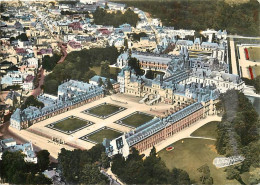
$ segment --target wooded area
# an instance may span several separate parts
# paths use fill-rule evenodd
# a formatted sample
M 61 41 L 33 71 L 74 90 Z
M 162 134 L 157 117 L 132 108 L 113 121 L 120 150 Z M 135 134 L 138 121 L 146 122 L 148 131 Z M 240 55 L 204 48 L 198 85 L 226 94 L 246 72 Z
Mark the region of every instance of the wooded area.
M 218 125 L 217 131 L 218 135 L 216 143 L 216 148 L 219 154 L 228 156 L 232 156 L 241 155 L 245 157 L 244 161 L 238 165 L 231 166 L 226 169 L 227 175 L 227 179 L 235 179 L 242 183 L 240 173 L 248 172 L 251 166 L 256 168 L 260 168 L 260 145 L 259 141 L 260 137 L 259 131 L 260 125 L 259 116 L 251 103 L 244 94 L 238 91 L 234 90 L 228 90 L 225 94 L 220 95 L 220 102 L 216 104 L 217 109 L 223 112 L 222 121 Z
M 223 1 L 212 1 L 208 2 L 202 1 L 147 1 L 141 0 L 139 1 L 116 1 L 119 2 L 124 3 L 130 6 L 136 7 L 146 12 L 150 13 L 153 18 L 160 18 L 165 26 L 172 26 L 176 29 L 193 29 L 197 31 L 204 30 L 208 28 L 212 28 L 218 30 L 222 30 L 226 29 L 228 33 L 235 34 L 254 36 L 260 35 L 259 26 L 259 14 L 260 6 L 257 0 L 252 0 L 249 2 L 241 4 L 235 4 L 231 5 Z
M 51 94 L 56 94 L 59 85 L 65 80 L 69 79 L 78 80 L 86 82 L 96 74 L 94 71 L 90 70 L 90 67 L 97 66 L 101 66 L 101 62 L 107 61 L 106 65 L 107 64 L 115 64 L 119 53 L 115 47 L 107 47 L 105 48 L 92 48 L 88 50 L 84 49 L 80 51 L 74 51 L 68 54 L 64 62 L 59 64 L 54 67 L 52 73 L 51 73 L 45 77 L 44 86 L 44 92 Z M 104 66 L 104 70 L 107 71 L 107 66 Z
M 115 13 L 109 13 L 105 10 L 107 9 L 100 8 L 97 8 L 95 12 L 93 13 L 94 23 L 98 25 L 112 26 L 117 27 L 120 25 L 127 23 L 131 25 L 131 26 L 135 26 L 139 19 L 138 15 L 133 12 L 132 10 L 128 9 L 124 14 L 120 11 L 118 11 Z

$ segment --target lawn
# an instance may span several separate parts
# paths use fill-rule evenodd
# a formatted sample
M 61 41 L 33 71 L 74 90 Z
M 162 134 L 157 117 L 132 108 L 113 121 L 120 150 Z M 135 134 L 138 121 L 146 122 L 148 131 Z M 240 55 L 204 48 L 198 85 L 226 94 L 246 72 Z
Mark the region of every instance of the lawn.
M 215 184 L 238 184 L 237 180 L 228 180 L 225 178 L 226 176 L 224 169 L 217 169 L 212 163 L 214 158 L 219 156 L 216 151 L 214 145 L 216 141 L 201 139 L 194 139 L 190 138 L 188 139 L 184 139 L 169 146 L 174 146 L 174 149 L 170 151 L 166 151 L 166 149 L 164 149 L 158 153 L 158 154 L 166 164 L 166 165 L 170 170 L 174 167 L 182 169 L 188 172 L 190 179 L 197 183 L 199 182 L 200 174 L 197 169 L 206 163 L 209 167 Z
M 216 139 L 217 137 L 217 133 L 216 128 L 217 130 L 217 124 L 220 123 L 216 121 L 212 121 L 201 127 L 192 133 L 191 136 L 202 137 L 204 137 Z
M 249 47 L 248 49 L 249 55 L 249 59 L 252 61 L 260 62 L 260 48 L 258 47 Z
M 136 113 L 124 119 L 122 119 L 122 123 L 126 125 L 132 126 L 133 127 L 137 127 L 153 119 L 153 116 L 148 115 L 140 112 L 136 112 Z
M 102 104 L 102 105 L 92 108 L 87 111 L 91 114 L 93 114 L 99 116 L 105 116 L 105 117 L 116 112 L 120 110 L 120 107 L 119 106 L 115 106 L 111 104 Z
M 60 130 L 65 131 L 73 131 L 78 129 L 88 124 L 88 122 L 75 118 L 69 118 L 67 119 L 66 119 L 62 121 L 55 124 L 54 125 L 53 127 Z
M 96 74 L 99 75 L 100 75 L 101 71 L 101 67 L 99 66 L 95 66 L 89 69 L 95 71 Z M 119 68 L 111 67 L 110 68 L 110 74 L 116 74 L 120 71 L 117 70 L 121 70 Z
M 88 139 L 98 143 L 102 143 L 104 138 L 111 140 L 120 136 L 121 134 L 122 136 L 122 133 L 109 129 L 105 128 L 101 130 L 99 130 L 99 131 L 88 136 Z
M 256 76 L 259 76 L 260 74 L 260 66 L 259 65 L 257 66 L 252 66 L 254 72 Z

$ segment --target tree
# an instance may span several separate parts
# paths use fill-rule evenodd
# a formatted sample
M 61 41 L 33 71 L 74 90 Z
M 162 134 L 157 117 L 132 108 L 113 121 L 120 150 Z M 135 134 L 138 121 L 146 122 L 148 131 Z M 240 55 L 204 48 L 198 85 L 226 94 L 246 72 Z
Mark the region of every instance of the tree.
M 58 87 L 59 83 L 54 79 L 52 80 L 48 80 L 44 82 L 44 88 L 45 86 L 44 91 L 46 93 L 47 93 L 55 95 L 57 94 Z
M 250 185 L 255 185 L 260 183 L 260 175 L 259 177 L 260 172 L 260 168 L 255 168 L 254 170 L 250 172 L 250 174 L 249 181 Z
M 26 164 L 25 166 L 24 155 L 20 152 L 12 152 L 7 151 L 2 154 L 1 171 L 1 178 L 6 180 L 6 182 L 8 182 L 16 184 L 24 183 L 23 178 L 22 172 L 24 171 Z
M 85 164 L 82 169 L 80 173 L 80 178 L 79 182 L 81 183 L 88 184 L 106 184 L 106 180 L 107 178 L 102 174 L 100 172 L 98 168 L 95 164 Z
M 61 56 L 55 53 L 54 53 L 52 57 L 51 57 L 48 55 L 44 56 L 42 61 L 42 65 L 43 69 L 45 69 L 47 71 L 52 71 L 56 65 L 57 63 L 61 58 Z
M 148 70 L 147 71 L 145 77 L 149 79 L 153 79 L 154 75 L 152 70 L 150 69 Z
M 107 89 L 109 90 L 113 90 L 113 86 L 111 82 L 111 80 L 112 79 L 108 78 L 106 80 Z
M 127 51 L 128 47 L 128 41 L 125 37 L 124 42 L 124 51 Z
M 23 110 L 30 106 L 34 106 L 39 108 L 43 108 L 44 106 L 44 104 L 36 99 L 32 94 L 31 96 L 30 96 L 26 99 L 24 103 L 21 107 L 22 111 Z
M 132 69 L 135 71 L 136 75 L 141 76 L 145 73 L 144 72 L 141 68 L 139 60 L 135 59 L 137 58 L 132 58 L 130 57 L 128 61 L 128 64 L 131 68 Z
M 201 174 L 202 176 L 200 178 L 201 183 L 204 184 L 210 185 L 213 184 L 213 179 L 210 175 L 210 170 L 208 165 L 206 164 L 197 169 Z
M 174 167 L 170 174 L 169 179 L 168 181 L 172 184 L 181 185 L 187 185 L 191 184 L 191 182 L 189 176 L 187 172 L 183 170 L 175 168 Z
M 91 70 L 89 71 L 87 71 L 84 76 L 84 81 L 89 82 L 89 78 L 90 79 L 94 76 L 96 75 L 95 71 Z
M 106 168 L 110 167 L 110 164 L 109 159 L 104 151 L 103 153 L 102 151 L 101 158 L 101 163 L 103 168 L 108 169 Z
M 241 175 L 240 177 L 240 173 L 239 166 L 230 166 L 225 169 L 226 173 L 226 178 L 230 180 L 234 179 L 238 180 L 241 184 L 245 184 L 242 180 Z
M 155 147 L 153 147 L 150 153 L 150 155 L 143 160 L 144 155 L 140 155 L 138 150 L 135 148 L 131 148 L 131 152 L 126 161 L 121 154 L 117 154 L 113 156 L 111 169 L 113 173 L 117 175 L 121 180 L 128 184 L 190 184 L 189 175 L 184 170 L 174 169 L 170 172 L 167 168 L 165 164 L 160 157 L 157 157 Z
M 98 85 L 100 88 L 103 84 L 102 78 L 99 78 L 98 81 Z
M 65 62 L 60 63 L 53 68 L 52 73 L 51 73 L 46 76 L 45 75 L 44 83 L 45 87 L 44 92 L 47 93 L 57 95 L 58 85 L 69 79 L 88 81 L 93 75 L 93 71 L 89 72 L 90 71 L 90 67 L 97 66 L 99 67 L 103 61 L 107 61 L 110 65 L 116 63 L 117 58 L 119 55 L 117 48 L 113 47 L 107 47 L 105 48 L 97 48 L 85 49 L 78 51 L 74 51 L 69 53 L 64 61 Z
M 50 153 L 46 150 L 42 150 L 36 153 L 37 157 L 37 161 L 38 159 L 37 163 L 40 171 L 43 171 L 47 169 L 49 165 L 50 161 L 49 160 Z
M 24 33 L 23 33 L 16 37 L 16 40 L 18 40 L 18 39 L 22 41 L 28 41 L 29 40 L 26 34 Z
M 59 154 L 58 157 L 58 167 L 61 171 L 62 173 L 61 174 L 65 181 L 70 184 L 79 183 L 84 183 L 82 182 L 89 184 L 93 183 L 97 184 L 99 183 L 103 183 L 106 178 L 102 175 L 98 169 L 99 164 L 102 164 L 101 154 L 105 151 L 103 144 L 98 144 L 93 147 L 89 150 L 76 150 L 70 151 L 63 148 Z
M 3 181 L 8 183 L 15 184 L 52 184 L 51 180 L 47 178 L 39 172 L 38 164 L 33 163 L 24 161 L 24 155 L 20 151 L 14 152 L 5 151 L 2 156 L 2 161 L 0 161 L 0 176 Z
M 113 156 L 112 160 L 112 164 L 111 171 L 119 176 L 124 174 L 124 170 L 126 170 L 126 163 L 124 158 L 121 154 L 117 154 Z
M 222 111 L 223 109 L 223 115 L 221 123 L 218 124 L 217 134 L 218 133 L 216 144 L 216 148 L 219 154 L 233 155 L 231 154 L 236 152 L 244 151 L 244 147 L 248 146 L 255 141 L 259 140 L 260 136 L 258 130 L 260 124 L 259 121 L 259 117 L 251 103 L 245 96 L 244 94 L 235 90 L 230 90 L 220 96 L 220 101 L 219 106 Z
M 100 76 L 108 78 L 110 77 L 110 71 L 109 62 L 105 61 L 107 62 L 102 62 L 101 65 L 101 69 Z
M 136 24 L 139 20 L 139 19 L 138 15 L 133 12 L 133 11 L 129 9 L 128 9 L 123 15 L 121 11 L 117 11 L 116 13 L 108 13 L 106 9 L 100 8 L 98 7 L 94 13 L 93 12 L 94 23 L 100 25 L 110 25 L 116 27 L 117 27 L 120 25 L 127 23 L 133 26 L 136 26 Z
M 141 33 L 136 34 L 138 33 L 133 33 L 132 35 L 132 39 L 135 41 L 140 41 L 140 38 L 143 37 L 147 37 L 147 34 L 144 32 L 139 32 Z
M 156 149 L 154 145 L 150 152 L 150 156 L 152 156 L 156 157 Z

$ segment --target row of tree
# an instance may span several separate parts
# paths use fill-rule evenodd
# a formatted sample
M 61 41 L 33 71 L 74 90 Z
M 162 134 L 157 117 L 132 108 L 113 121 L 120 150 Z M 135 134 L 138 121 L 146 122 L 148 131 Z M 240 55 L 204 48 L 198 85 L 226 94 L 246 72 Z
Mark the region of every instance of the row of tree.
M 37 164 L 29 162 L 25 162 L 24 159 L 25 156 L 19 151 L 15 152 L 11 152 L 7 151 L 3 153 L 2 158 L 2 160 L 0 160 L 0 174 L 2 182 L 6 183 L 17 184 L 52 184 L 51 180 L 45 177 L 41 172 L 42 172 L 47 169 L 50 163 L 49 158 L 49 152 L 46 150 L 42 150 L 37 153 L 38 164 L 37 162 Z
M 251 166 L 256 168 L 260 168 L 260 141 L 259 143 L 260 136 L 259 131 L 260 125 L 259 116 L 258 114 L 249 100 L 244 94 L 238 91 L 234 90 L 229 90 L 225 94 L 220 95 L 220 102 L 216 104 L 217 110 L 222 111 L 223 113 L 222 121 L 218 124 L 217 133 L 216 148 L 219 154 L 228 156 L 241 155 L 245 157 L 245 160 L 239 165 L 231 166 L 226 169 L 228 179 L 236 179 L 243 184 L 240 174 L 248 171 Z
M 88 50 L 84 49 L 80 51 L 75 51 L 68 54 L 64 62 L 54 67 L 52 73 L 51 73 L 45 77 L 44 88 L 44 93 L 57 94 L 58 85 L 62 83 L 64 80 L 71 79 L 78 80 L 86 82 L 96 74 L 94 71 L 90 70 L 90 67 L 97 66 L 101 66 L 102 62 L 106 61 L 101 71 L 104 76 L 108 76 L 108 68 L 109 68 L 108 64 L 112 64 L 116 63 L 117 58 L 119 55 L 119 53 L 115 47 L 108 47 L 104 48 L 92 48 Z
M 133 11 L 129 9 L 127 10 L 123 13 L 120 11 L 115 12 L 117 13 L 108 13 L 106 9 L 100 8 L 98 7 L 94 13 L 93 12 L 94 23 L 100 25 L 112 26 L 117 27 L 120 25 L 127 23 L 131 25 L 132 26 L 136 26 L 136 25 L 139 20 L 139 19 L 138 15 L 133 12 Z
M 183 170 L 175 168 L 169 171 L 165 164 L 161 159 L 161 158 L 157 156 L 154 146 L 150 153 L 150 155 L 143 160 L 144 155 L 140 155 L 138 150 L 132 147 L 131 153 L 126 160 L 121 154 L 116 154 L 112 159 L 112 164 L 111 168 L 112 172 L 118 176 L 122 181 L 128 184 L 180 184 L 182 185 L 191 184 L 191 182 L 188 173 Z
M 109 167 L 109 160 L 104 151 L 106 151 L 105 150 L 102 144 L 98 144 L 93 147 L 89 150 L 76 150 L 70 151 L 63 148 L 59 154 L 58 157 L 58 167 L 61 171 L 62 178 L 68 183 L 71 184 L 79 184 L 77 183 L 86 184 L 104 184 L 108 183 L 108 181 L 107 177 L 103 175 L 100 171 L 101 167 L 105 168 Z
M 144 11 L 151 13 L 153 17 L 161 19 L 164 25 L 168 26 L 172 26 L 176 29 L 193 29 L 198 31 L 207 29 L 208 28 L 212 28 L 217 30 L 222 29 L 220 30 L 226 29 L 229 33 L 247 35 L 260 35 L 259 28 L 259 14 L 260 6 L 257 0 L 251 0 L 248 2 L 241 4 L 234 4 L 230 5 L 224 1 L 209 1 L 209 3 L 205 3 L 205 1 L 148 1 L 141 0 L 139 1 L 126 1 L 122 0 L 121 2 L 126 4 L 129 6 L 133 6 L 139 8 Z

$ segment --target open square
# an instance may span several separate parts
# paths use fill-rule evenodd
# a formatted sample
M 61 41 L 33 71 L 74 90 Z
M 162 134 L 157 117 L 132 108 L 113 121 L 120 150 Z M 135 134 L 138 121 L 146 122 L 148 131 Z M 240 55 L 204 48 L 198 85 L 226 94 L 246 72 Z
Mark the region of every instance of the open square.
M 115 122 L 116 123 L 122 125 L 129 126 L 127 127 L 135 128 L 146 123 L 154 118 L 154 116 L 141 112 L 137 111 Z
M 102 118 L 100 119 L 105 119 L 112 116 L 113 115 L 114 115 L 126 109 L 126 108 L 119 106 L 111 104 L 109 104 L 105 102 L 106 103 L 103 103 L 94 107 L 88 109 L 84 111 L 83 112 L 83 113 L 94 116 L 95 117 Z
M 104 138 L 109 139 L 107 140 L 112 140 L 120 136 L 121 134 L 122 136 L 122 132 L 119 131 L 108 127 L 103 127 L 99 129 L 80 138 L 81 139 L 85 141 L 91 142 L 96 144 L 97 143 L 102 143 Z
M 70 116 L 56 122 L 47 125 L 45 126 L 52 129 L 67 134 L 71 134 L 76 132 L 93 124 L 94 124 L 93 122 L 79 118 L 74 116 Z

